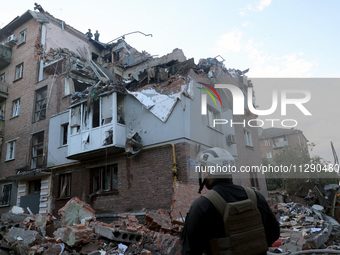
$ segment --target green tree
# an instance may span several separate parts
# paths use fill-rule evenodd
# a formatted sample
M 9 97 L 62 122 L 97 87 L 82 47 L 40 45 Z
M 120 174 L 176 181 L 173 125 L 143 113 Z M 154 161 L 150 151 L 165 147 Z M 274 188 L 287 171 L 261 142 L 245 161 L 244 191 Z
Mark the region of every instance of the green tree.
M 288 194 L 304 195 L 316 185 L 323 187 L 325 184 L 338 183 L 338 174 L 334 172 L 326 172 L 325 169 L 327 169 L 328 163 L 319 156 L 310 157 L 309 150 L 313 150 L 315 144 L 311 143 L 307 147 L 303 146 L 293 147 L 286 147 L 279 153 L 274 156 L 274 166 L 285 166 L 291 169 L 290 173 L 284 173 L 280 172 L 272 174 L 272 173 L 266 175 L 268 190 L 281 188 L 285 189 Z

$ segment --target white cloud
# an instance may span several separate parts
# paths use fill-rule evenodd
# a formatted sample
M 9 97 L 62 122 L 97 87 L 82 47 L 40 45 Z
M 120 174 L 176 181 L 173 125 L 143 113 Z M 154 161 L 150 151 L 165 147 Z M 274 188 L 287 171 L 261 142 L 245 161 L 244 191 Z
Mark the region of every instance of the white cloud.
M 259 12 L 263 11 L 266 7 L 270 6 L 272 0 L 260 0 L 255 3 L 255 6 L 248 4 L 243 8 L 241 10 L 239 13 L 240 16 L 248 16 L 248 12 Z
M 263 9 L 267 7 L 271 4 L 271 0 L 262 0 L 257 4 L 256 9 L 259 11 L 263 11 Z
M 236 55 L 236 57 L 242 55 L 244 62 L 250 69 L 249 76 L 254 77 L 311 77 L 313 69 L 317 66 L 317 62 L 308 60 L 303 52 L 291 52 L 280 55 L 276 53 L 271 53 L 265 50 L 265 45 L 261 42 L 256 42 L 252 40 L 244 38 L 244 35 L 240 29 L 234 28 L 232 31 L 226 34 L 222 35 L 217 43 L 217 47 L 213 49 L 215 54 L 223 56 L 230 59 Z
M 242 49 L 241 42 L 242 33 L 239 29 L 235 28 L 230 33 L 222 35 L 218 41 L 217 43 L 217 47 L 215 49 L 216 52 L 222 52 L 229 51 L 238 52 Z

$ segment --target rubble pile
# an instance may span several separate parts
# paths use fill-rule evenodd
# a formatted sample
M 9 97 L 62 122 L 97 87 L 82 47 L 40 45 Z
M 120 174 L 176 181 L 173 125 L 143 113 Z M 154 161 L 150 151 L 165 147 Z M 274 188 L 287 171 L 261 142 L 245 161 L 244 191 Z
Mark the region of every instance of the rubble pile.
M 336 216 L 334 218 L 334 211 L 338 207 L 332 207 L 328 201 L 333 199 L 335 195 L 330 190 L 338 190 L 339 185 L 334 185 L 330 188 L 327 184 L 324 189 L 318 188 L 314 189 L 315 192 L 309 191 L 307 196 L 303 197 L 304 198 L 290 195 L 285 197 L 283 194 L 278 193 L 270 200 L 275 203 L 269 203 L 279 222 L 281 230 L 280 239 L 276 241 L 270 249 L 270 251 L 275 253 L 290 252 L 296 252 L 306 250 L 325 249 L 336 250 L 340 250 L 340 225 Z
M 109 224 L 104 222 L 96 221 L 95 212 L 91 207 L 77 198 L 72 198 L 64 207 L 59 210 L 60 220 L 50 214 L 41 214 L 33 215 L 29 213 L 22 208 L 15 206 L 7 213 L 2 215 L 0 223 L 0 254 L 28 254 L 32 255 L 37 254 L 89 254 L 93 255 L 106 254 L 180 254 L 180 241 L 179 237 L 182 230 L 183 225 L 172 224 L 170 216 L 166 211 L 160 209 L 156 212 L 147 212 L 145 216 L 145 224 L 140 224 L 134 215 L 129 215 L 121 214 L 118 219 Z

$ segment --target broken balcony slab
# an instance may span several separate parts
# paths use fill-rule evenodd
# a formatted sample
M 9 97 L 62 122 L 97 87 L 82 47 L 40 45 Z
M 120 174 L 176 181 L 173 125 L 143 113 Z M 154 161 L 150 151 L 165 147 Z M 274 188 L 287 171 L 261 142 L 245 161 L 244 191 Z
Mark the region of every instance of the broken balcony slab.
M 73 197 L 73 198 L 69 200 L 65 206 L 60 209 L 59 209 L 58 213 L 61 217 L 64 226 L 70 226 L 76 224 L 84 223 L 90 220 L 95 220 L 95 211 L 88 205 L 76 197 Z

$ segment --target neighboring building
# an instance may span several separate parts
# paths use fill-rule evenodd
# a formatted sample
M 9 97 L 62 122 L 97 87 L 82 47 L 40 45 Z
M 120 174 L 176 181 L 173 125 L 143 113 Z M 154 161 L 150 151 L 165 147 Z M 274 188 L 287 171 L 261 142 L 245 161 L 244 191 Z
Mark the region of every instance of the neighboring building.
M 2 179 L 1 193 L 2 197 L 2 206 L 7 206 L 11 204 L 19 204 L 24 207 L 29 206 L 34 213 L 50 211 L 52 204 L 50 190 L 52 184 L 50 170 L 46 168 L 48 147 L 49 122 L 51 116 L 68 109 L 70 102 L 70 97 L 65 96 L 63 85 L 65 77 L 60 76 L 65 67 L 57 60 L 50 61 L 49 57 L 54 54 L 53 50 L 57 44 L 62 54 L 64 47 L 71 51 L 83 51 L 99 53 L 98 49 L 91 43 L 85 35 L 67 25 L 62 21 L 56 19 L 47 13 L 28 11 L 11 22 L 0 30 L 0 62 L 1 88 L 7 100 L 4 100 L 3 94 L 0 101 L 3 120 L 1 120 L 3 131 L 0 162 L 0 175 Z M 7 96 L 6 86 L 8 90 Z
M 161 58 L 154 58 L 145 52 L 139 52 L 122 40 L 109 44 L 105 44 L 89 39 L 85 35 L 47 13 L 28 11 L 0 30 L 0 108 L 0 117 L 0 137 L 1 151 L 0 158 L 1 204 L 0 213 L 8 210 L 8 206 L 16 204 L 30 209 L 35 213 L 57 212 L 71 197 L 76 196 L 90 204 L 98 214 L 111 214 L 123 212 L 134 212 L 144 209 L 170 209 L 174 193 L 173 184 L 177 182 L 186 185 L 198 183 L 197 175 L 193 175 L 192 163 L 198 151 L 215 146 L 225 148 L 235 157 L 237 166 L 261 164 L 261 158 L 257 128 L 239 125 L 213 125 L 213 119 L 223 119 L 241 122 L 255 117 L 245 109 L 245 116 L 233 117 L 230 91 L 217 89 L 223 105 L 207 96 L 206 115 L 201 114 L 204 91 L 198 87 L 208 88 L 217 83 L 237 85 L 246 94 L 246 88 L 252 84 L 240 70 L 227 70 L 223 64 L 215 58 L 202 59 L 197 66 L 192 59 L 187 60 L 179 48 Z M 235 182 L 256 188 L 266 196 L 267 192 L 264 180 L 255 173 L 234 174 Z
M 286 146 L 293 147 L 301 146 L 307 148 L 307 143 L 308 141 L 301 130 L 294 129 L 276 128 L 271 128 L 263 129 L 260 138 L 260 145 L 262 154 L 262 158 L 265 158 L 269 160 L 269 162 L 273 162 L 275 155 L 280 153 Z

